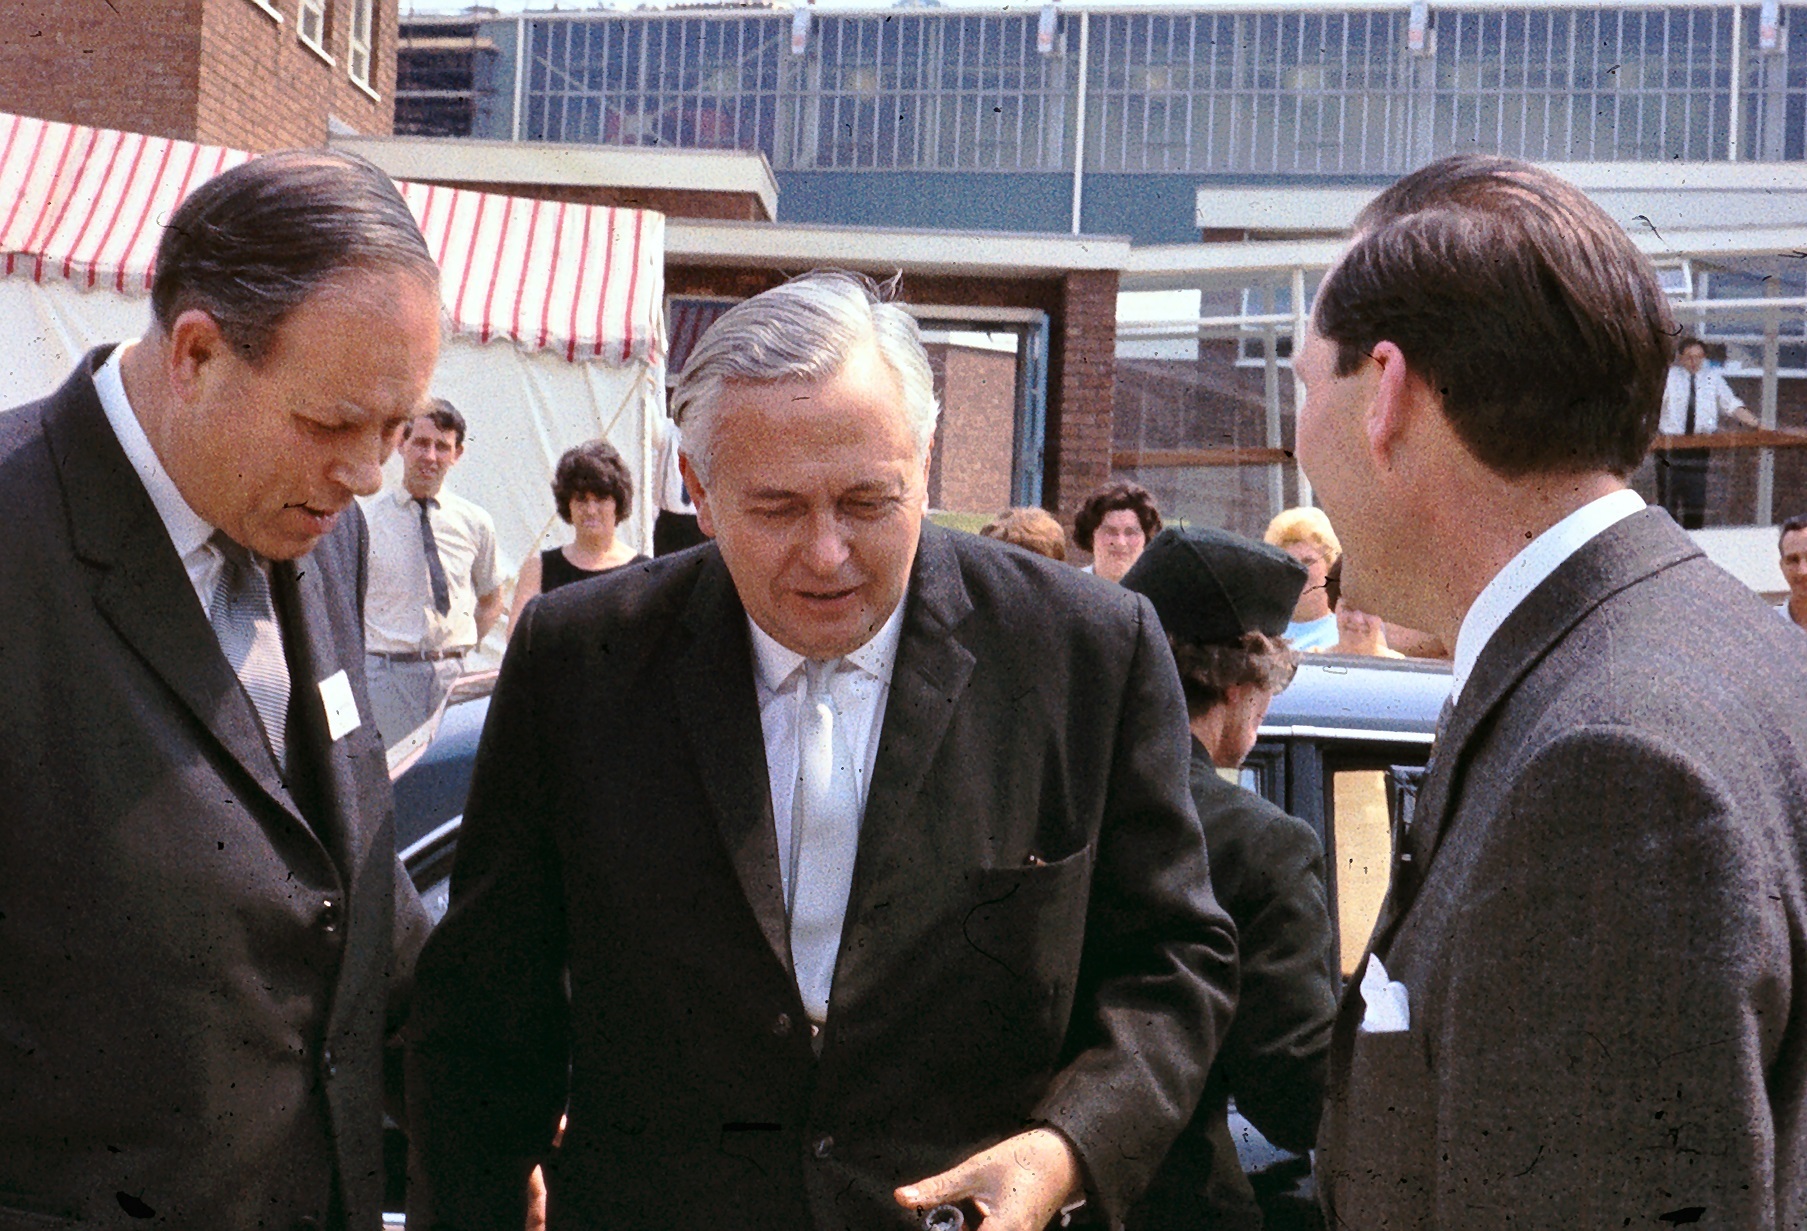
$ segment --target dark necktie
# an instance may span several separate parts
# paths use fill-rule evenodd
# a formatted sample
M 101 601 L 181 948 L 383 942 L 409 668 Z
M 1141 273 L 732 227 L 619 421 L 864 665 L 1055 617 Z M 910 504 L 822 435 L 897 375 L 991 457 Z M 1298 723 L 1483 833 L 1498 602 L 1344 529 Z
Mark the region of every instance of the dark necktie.
M 1684 434 L 1691 435 L 1695 434 L 1696 426 L 1696 394 L 1698 373 L 1689 373 L 1688 382 L 1689 386 L 1686 410 L 1685 430 Z
M 209 609 L 209 618 L 224 653 L 261 720 L 268 745 L 279 768 L 285 764 L 287 720 L 291 683 L 268 578 L 246 549 L 219 531 L 210 540 L 225 560 Z
M 438 506 L 438 500 L 429 497 L 415 499 L 420 511 L 421 540 L 428 571 L 435 609 L 441 615 L 448 615 L 450 607 L 448 583 L 430 519 L 430 510 Z

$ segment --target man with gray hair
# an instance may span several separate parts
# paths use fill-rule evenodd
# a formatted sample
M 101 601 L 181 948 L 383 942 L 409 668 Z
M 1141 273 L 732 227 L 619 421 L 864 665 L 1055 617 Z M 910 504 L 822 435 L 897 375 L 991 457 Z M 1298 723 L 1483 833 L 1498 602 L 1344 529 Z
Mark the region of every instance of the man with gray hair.
M 424 955 L 410 1046 L 413 1226 L 443 1228 L 520 1226 L 531 1168 L 549 1157 L 561 1111 L 570 1119 L 548 1175 L 550 1227 L 906 1228 L 945 1204 L 992 1231 L 1032 1231 L 1074 1206 L 1102 1225 L 1118 1225 L 1195 1104 L 1235 996 L 1234 930 L 1211 894 L 1202 832 L 1188 796 L 1185 706 L 1165 638 L 1146 599 L 1041 558 L 924 524 L 927 465 L 938 409 L 915 322 L 863 277 L 819 272 L 763 293 L 725 314 L 691 357 L 673 401 L 686 444 L 682 470 L 712 544 L 542 597 L 524 612 L 495 694 L 464 823 L 449 913 Z
M 140 340 L 94 350 L 49 398 L 0 415 L 0 741 L 0 1227 L 346 1228 L 375 1231 L 381 1221 L 384 1052 L 427 917 L 393 854 L 392 796 L 363 678 L 364 523 L 352 499 L 380 487 L 382 464 L 429 384 L 439 343 L 438 271 L 408 207 L 384 173 L 364 160 L 316 150 L 259 157 L 200 186 L 170 216 L 156 255 L 151 326 Z

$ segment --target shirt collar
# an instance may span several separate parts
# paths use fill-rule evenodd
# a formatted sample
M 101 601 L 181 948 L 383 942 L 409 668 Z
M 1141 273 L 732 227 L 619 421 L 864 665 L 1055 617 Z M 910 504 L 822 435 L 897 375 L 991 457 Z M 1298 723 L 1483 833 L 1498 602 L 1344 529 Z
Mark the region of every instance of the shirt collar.
M 900 643 L 904 609 L 908 601 L 907 593 L 898 603 L 889 617 L 872 638 L 843 657 L 842 661 L 859 669 L 883 683 L 889 684 Z M 775 694 L 783 690 L 805 662 L 805 658 L 777 642 L 749 616 L 747 620 L 753 647 L 756 678 L 764 693 Z
M 126 395 L 120 368 L 122 357 L 131 344 L 118 345 L 93 375 L 93 382 L 107 420 L 134 470 L 143 484 L 169 534 L 179 557 L 185 559 L 205 545 L 216 529 L 199 516 L 186 501 L 158 457 Z
M 1518 553 L 1491 580 L 1470 607 L 1461 624 L 1454 649 L 1452 699 L 1459 696 L 1483 649 L 1510 615 L 1561 564 L 1600 533 L 1646 507 L 1644 500 L 1632 489 L 1620 489 L 1580 507 L 1542 533 Z

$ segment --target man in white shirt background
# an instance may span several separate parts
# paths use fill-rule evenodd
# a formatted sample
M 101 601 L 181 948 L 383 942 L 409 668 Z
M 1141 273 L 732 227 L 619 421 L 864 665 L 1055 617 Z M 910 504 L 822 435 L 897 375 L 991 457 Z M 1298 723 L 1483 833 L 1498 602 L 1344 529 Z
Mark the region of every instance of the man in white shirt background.
M 439 397 L 411 421 L 401 447 L 404 474 L 399 485 L 361 502 L 370 528 L 369 586 L 366 604 L 367 668 L 377 727 L 391 748 L 433 716 L 463 669 L 463 662 L 498 620 L 504 606 L 493 521 L 485 510 L 445 489 L 446 476 L 463 456 L 467 424 L 452 403 Z
M 1756 430 L 1760 425 L 1716 367 L 1708 367 L 1705 343 L 1689 336 L 1678 344 L 1674 363 L 1668 370 L 1658 430 L 1664 436 L 1708 435 L 1719 430 L 1721 419 L 1727 417 L 1746 427 Z M 1712 450 L 1693 447 L 1657 449 L 1654 454 L 1658 502 L 1686 529 L 1700 529 L 1704 524 L 1708 473 Z
M 1358 217 L 1351 246 L 1321 284 L 1297 371 L 1308 392 L 1299 417 L 1298 454 L 1345 545 L 1342 587 L 1358 607 L 1436 634 L 1455 647 L 1454 692 L 1361 972 L 1348 984 L 1335 1028 L 1317 1171 L 1330 1226 L 1450 1229 L 1677 1224 L 1780 1228 L 1807 1222 L 1807 963 L 1799 938 L 1807 907 L 1807 659 L 1771 611 L 1627 487 L 1656 430 L 1674 326 L 1650 264 L 1617 224 L 1570 184 L 1514 159 L 1468 155 L 1437 162 L 1395 183 Z

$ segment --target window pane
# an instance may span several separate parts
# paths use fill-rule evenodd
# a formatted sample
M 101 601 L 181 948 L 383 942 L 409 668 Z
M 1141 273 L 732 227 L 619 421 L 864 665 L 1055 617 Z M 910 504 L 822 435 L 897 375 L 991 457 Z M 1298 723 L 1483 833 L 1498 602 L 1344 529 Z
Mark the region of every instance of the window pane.
M 1385 770 L 1374 769 L 1338 771 L 1332 775 L 1332 811 L 1335 890 L 1337 904 L 1341 970 L 1345 978 L 1352 976 L 1371 934 L 1388 885 L 1391 860 L 1391 829 L 1387 804 Z

